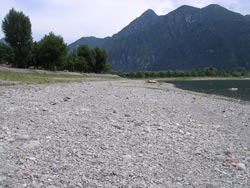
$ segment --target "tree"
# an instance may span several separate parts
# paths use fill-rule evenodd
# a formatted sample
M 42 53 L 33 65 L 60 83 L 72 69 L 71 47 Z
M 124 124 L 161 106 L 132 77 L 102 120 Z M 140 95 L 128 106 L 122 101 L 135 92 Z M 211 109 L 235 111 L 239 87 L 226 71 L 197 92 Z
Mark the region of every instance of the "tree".
M 14 60 L 14 53 L 12 48 L 8 45 L 0 42 L 0 64 L 12 64 Z
M 105 50 L 101 50 L 101 49 L 97 47 L 93 50 L 95 50 L 95 68 L 94 72 L 99 73 L 107 71 L 109 71 L 105 69 L 109 69 L 107 65 L 108 65 L 107 62 L 107 54 Z
M 38 56 L 39 65 L 46 69 L 52 70 L 56 70 L 57 68 L 61 69 L 63 65 L 66 60 L 67 54 L 67 44 L 66 44 L 61 36 L 56 36 L 54 33 L 50 32 L 49 35 L 45 35 L 37 44 Z
M 95 50 L 90 49 L 87 45 L 80 45 L 77 49 L 77 54 L 78 58 L 81 57 L 83 57 L 85 61 L 85 69 L 84 72 L 95 72 Z M 83 62 L 84 62 L 84 61 L 80 60 Z M 86 64 L 87 62 L 87 66 Z
M 5 17 L 2 23 L 2 29 L 5 35 L 5 39 L 8 44 L 13 48 L 14 54 L 14 64 L 11 66 L 16 67 L 23 68 L 27 67 L 31 56 L 32 37 L 31 34 L 32 34 L 31 29 L 31 25 L 29 17 L 23 14 L 23 12 L 19 12 L 12 8 L 9 12 Z
M 37 42 L 33 42 L 32 46 L 31 55 L 31 59 L 30 66 L 33 66 L 37 68 L 41 65 L 39 65 L 38 56 L 38 46 Z

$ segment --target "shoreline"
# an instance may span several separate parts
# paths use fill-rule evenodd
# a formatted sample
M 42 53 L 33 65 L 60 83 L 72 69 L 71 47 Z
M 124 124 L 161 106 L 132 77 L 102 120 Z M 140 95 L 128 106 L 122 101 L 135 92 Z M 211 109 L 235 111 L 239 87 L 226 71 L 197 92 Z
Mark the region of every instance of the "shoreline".
M 245 104 L 250 104 L 250 101 L 239 98 L 232 97 L 225 95 L 217 93 L 208 93 L 200 91 L 197 91 L 189 89 L 184 89 L 180 87 L 177 86 L 173 83 L 171 83 L 176 81 L 161 80 L 158 82 L 162 83 L 166 83 L 171 85 L 175 88 L 178 89 L 195 94 L 195 93 L 202 94 L 209 97 L 210 96 L 214 98 L 225 100 L 238 103 Z M 180 80 L 181 82 L 184 81 L 215 81 L 220 80 L 218 79 L 206 79 L 202 80 L 198 79 L 199 80 Z M 250 80 L 248 79 L 239 79 L 239 82 L 241 80 Z M 234 79 L 236 80 L 232 80 L 233 81 L 238 81 L 238 80 Z M 177 83 L 179 80 L 176 80 Z M 226 78 L 225 80 L 227 80 Z
M 2 123 L 0 130 L 0 186 L 19 187 L 134 187 L 220 187 L 232 188 L 239 186 L 246 188 L 250 187 L 249 175 L 250 161 L 250 123 L 250 105 L 245 105 L 235 102 L 230 102 L 201 94 L 182 90 L 165 83 L 149 84 L 144 81 L 128 80 L 110 80 L 75 83 L 56 83 L 45 85 L 18 85 L 0 88 L 0 119 Z M 230 158 L 235 158 L 239 161 L 236 165 L 229 161 Z M 237 167 L 239 162 L 245 168 Z

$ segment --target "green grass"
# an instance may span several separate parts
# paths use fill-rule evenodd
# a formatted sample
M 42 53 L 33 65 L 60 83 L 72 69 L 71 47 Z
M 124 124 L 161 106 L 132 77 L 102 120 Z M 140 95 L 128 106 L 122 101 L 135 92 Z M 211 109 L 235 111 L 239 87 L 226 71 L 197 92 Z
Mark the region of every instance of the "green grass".
M 73 82 L 79 82 L 89 80 L 87 81 L 94 80 L 113 80 L 122 79 L 114 75 L 115 76 L 110 75 L 108 76 L 104 74 L 88 75 L 83 75 L 57 74 L 37 73 L 24 73 L 16 72 L 4 71 L 0 71 L 0 80 L 3 80 L 7 82 L 5 83 L 0 83 L 1 86 L 7 85 L 11 85 L 15 83 L 35 84 L 60 83 L 61 81 L 62 83 Z
M 24 73 L 16 72 L 0 71 L 0 79 L 3 80 L 10 82 L 24 83 L 29 84 L 42 84 L 60 82 L 65 82 L 80 81 L 87 77 L 79 75 L 71 75 L 57 74 L 53 74 L 35 73 Z M 4 85 L 6 84 L 1 84 Z
M 155 80 L 162 81 L 186 81 L 193 80 L 196 78 L 194 77 L 169 77 L 171 78 L 167 77 L 168 78 L 160 78 Z
M 150 80 L 165 81 L 182 81 L 189 80 L 193 80 L 196 78 L 194 77 L 167 77 L 161 78 L 157 77 L 155 78 L 128 78 L 126 79 L 137 80 L 146 80 L 144 81 Z

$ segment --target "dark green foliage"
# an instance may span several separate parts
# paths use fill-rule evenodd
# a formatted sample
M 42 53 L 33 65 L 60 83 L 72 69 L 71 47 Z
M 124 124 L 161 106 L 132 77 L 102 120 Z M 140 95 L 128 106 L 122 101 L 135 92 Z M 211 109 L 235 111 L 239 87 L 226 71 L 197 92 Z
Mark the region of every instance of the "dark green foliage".
M 65 70 L 72 72 L 76 71 L 75 70 L 76 63 L 78 58 L 77 57 L 76 52 L 77 54 L 76 49 L 74 49 L 74 51 L 72 53 L 68 54 L 67 59 L 64 63 L 63 68 Z
M 42 65 L 39 64 L 38 51 L 38 46 L 37 42 L 33 42 L 32 47 L 31 55 L 32 53 L 31 58 L 31 60 L 30 65 L 36 68 L 38 68 Z
M 95 51 L 91 49 L 86 45 L 82 45 L 77 48 L 77 55 L 79 59 L 78 60 L 82 65 L 82 69 L 83 67 L 82 71 L 85 72 L 94 72 L 95 68 Z
M 233 70 L 220 70 L 210 67 L 209 68 L 205 68 L 201 70 L 197 70 L 191 69 L 193 70 L 179 70 L 173 71 L 169 70 L 165 71 L 148 71 L 142 72 L 144 71 L 134 72 L 115 72 L 113 73 L 117 74 L 122 77 L 129 78 L 162 78 L 181 77 L 249 77 L 250 75 L 250 71 L 246 71 L 244 68 L 240 68 Z
M 75 49 L 68 55 L 67 62 L 65 63 L 63 68 L 69 71 L 88 72 L 92 72 L 99 73 L 108 72 L 109 70 L 109 65 L 107 62 L 107 55 L 106 51 L 97 47 L 93 49 L 90 48 L 86 45 L 82 45 Z
M 95 67 L 94 71 L 97 73 L 101 73 L 107 71 L 108 67 L 106 66 L 107 64 L 107 55 L 106 51 L 101 49 L 97 47 L 94 49 L 95 53 Z
M 244 16 L 230 11 L 218 5 L 211 5 L 201 9 L 188 6 L 183 6 L 175 10 L 164 16 L 158 16 L 151 10 L 145 12 L 143 15 L 136 19 L 121 31 L 109 38 L 102 39 L 92 38 L 81 38 L 76 44 L 87 44 L 91 42 L 91 46 L 99 46 L 107 50 L 108 54 L 108 60 L 111 64 L 111 70 L 130 71 L 156 71 L 172 69 L 172 70 L 181 69 L 187 70 L 196 69 L 202 69 L 206 67 L 214 67 L 217 69 L 235 69 L 238 67 L 243 67 L 250 71 L 250 21 L 249 16 Z M 205 74 L 215 74 L 210 69 Z M 69 45 L 72 49 L 75 44 Z M 189 74 L 196 74 L 194 71 Z
M 0 43 L 0 64 L 12 64 L 14 61 L 14 53 L 12 48 L 8 45 L 4 43 Z
M 2 43 L 7 44 L 4 38 L 2 38 L 1 40 L 0 38 L 0 43 Z
M 51 32 L 50 31 L 49 35 L 46 35 L 38 42 L 37 47 L 37 53 L 38 51 L 37 58 L 37 64 L 43 68 L 46 69 L 52 70 L 61 69 L 61 68 L 66 60 L 67 52 L 67 46 L 62 37 L 61 36 L 57 36 Z
M 32 43 L 31 30 L 31 26 L 29 18 L 22 13 L 23 12 L 18 12 L 13 9 L 12 8 L 8 14 L 5 18 L 2 25 L 3 30 L 6 36 L 6 40 L 7 44 L 5 44 L 5 40 L 1 39 L 0 44 L 0 63 L 4 63 L 11 64 L 15 67 L 24 68 L 31 66 L 35 68 L 40 68 L 50 70 L 63 70 L 85 72 L 92 72 L 101 73 L 109 71 L 109 64 L 107 64 L 107 55 L 106 51 L 101 49 L 97 47 L 94 49 L 89 48 L 87 45 L 82 45 L 68 55 L 68 49 L 66 44 L 61 36 L 57 36 L 51 32 L 43 37 L 39 42 Z M 10 46 L 6 45 L 10 43 Z M 90 39 L 91 42 L 91 36 Z
M 32 40 L 31 31 L 31 25 L 29 17 L 23 14 L 23 12 L 19 12 L 12 8 L 9 12 L 5 17 L 2 23 L 2 29 L 5 35 L 5 39 L 8 44 L 13 48 L 14 54 L 14 60 L 13 67 L 17 67 L 24 68 L 28 66 L 28 62 L 30 61 L 31 53 Z

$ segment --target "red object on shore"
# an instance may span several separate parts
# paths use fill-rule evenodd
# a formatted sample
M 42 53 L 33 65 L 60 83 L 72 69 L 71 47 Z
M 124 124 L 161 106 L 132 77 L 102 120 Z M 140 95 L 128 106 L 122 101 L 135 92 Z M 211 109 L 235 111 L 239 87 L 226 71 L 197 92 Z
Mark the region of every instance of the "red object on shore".
M 234 158 L 228 158 L 228 162 L 229 161 L 233 163 L 239 163 L 240 161 L 238 159 Z

